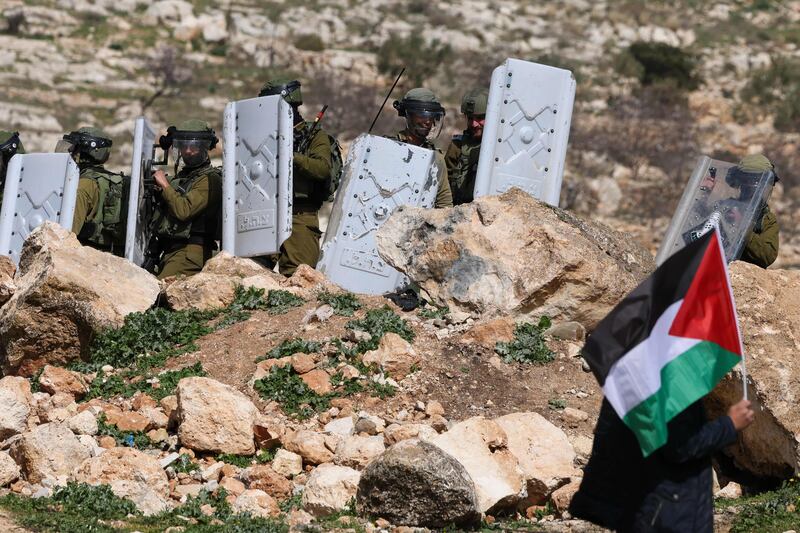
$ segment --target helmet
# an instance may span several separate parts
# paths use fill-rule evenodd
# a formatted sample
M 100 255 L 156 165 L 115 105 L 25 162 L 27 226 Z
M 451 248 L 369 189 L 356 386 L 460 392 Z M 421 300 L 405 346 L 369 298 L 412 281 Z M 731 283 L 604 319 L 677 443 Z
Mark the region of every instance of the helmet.
M 26 153 L 17 132 L 0 131 L 0 156 L 7 160 L 17 153 Z
M 295 105 L 302 105 L 303 100 L 300 81 L 286 78 L 277 78 L 269 81 L 264 85 L 259 93 L 258 97 L 273 95 L 280 95 L 289 103 Z
M 409 90 L 402 100 L 397 100 L 393 103 L 393 107 L 398 111 L 399 116 L 406 117 L 407 129 L 416 135 L 423 138 L 427 138 L 432 128 L 439 124 L 439 131 L 441 131 L 441 121 L 445 114 L 445 110 L 434 93 L 430 90 L 425 88 L 417 88 Z
M 730 168 L 726 175 L 726 182 L 729 186 L 737 188 L 747 184 L 752 184 L 765 172 L 772 172 L 775 181 L 778 180 L 773 163 L 762 154 L 752 154 L 741 159 L 737 165 Z
M 487 89 L 477 88 L 473 88 L 465 93 L 462 99 L 461 108 L 461 112 L 466 115 L 480 116 L 486 114 L 489 93 Z
M 109 135 L 99 128 L 93 127 L 82 127 L 77 130 L 64 135 L 55 148 L 57 152 L 68 152 L 72 154 L 79 154 L 82 159 L 97 163 L 104 163 L 108 160 L 113 142 Z
M 170 126 L 167 131 L 167 135 L 160 138 L 159 145 L 165 150 L 171 147 L 176 151 L 175 160 L 182 159 L 187 167 L 193 167 L 200 166 L 208 160 L 208 151 L 216 147 L 218 140 L 214 131 L 207 122 L 197 119 L 189 119 L 176 126 Z

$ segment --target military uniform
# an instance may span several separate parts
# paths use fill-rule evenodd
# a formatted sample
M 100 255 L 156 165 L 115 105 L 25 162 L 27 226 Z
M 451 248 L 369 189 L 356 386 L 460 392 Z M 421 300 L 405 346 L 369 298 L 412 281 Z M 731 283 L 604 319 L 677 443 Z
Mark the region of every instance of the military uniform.
M 72 230 L 78 237 L 82 244 L 120 255 L 124 253 L 125 215 L 123 206 L 126 200 L 123 196 L 124 186 L 124 176 L 106 170 L 100 164 L 79 164 L 80 176 L 73 219 Z
M 764 268 L 770 266 L 777 258 L 779 247 L 779 227 L 776 215 L 771 211 L 768 204 L 764 203 L 756 223 L 746 238 L 745 246 L 739 259 Z M 778 180 L 774 166 L 771 161 L 762 154 L 753 154 L 745 157 L 737 164 L 737 168 L 746 173 L 754 173 L 758 174 L 768 171 L 773 172 L 774 182 Z
M 439 183 L 434 206 L 436 208 L 453 207 L 453 198 L 448 177 L 448 171 L 444 156 L 440 150 L 431 142 L 427 138 L 419 147 L 427 149 L 433 150 L 439 171 L 438 177 Z M 406 131 L 401 131 L 391 138 L 404 143 L 413 144 L 411 135 Z
M 14 132 L 0 131 L 0 207 L 2 205 L 5 183 L 5 178 L 9 160 L 16 154 L 25 154 L 24 147 L 19 139 L 18 134 Z
M 452 192 L 453 202 L 456 205 L 472 202 L 474 198 L 474 190 L 481 144 L 481 139 L 474 138 L 466 129 L 462 134 L 453 136 L 452 140 L 445 154 L 445 161 L 449 178 L 449 184 Z

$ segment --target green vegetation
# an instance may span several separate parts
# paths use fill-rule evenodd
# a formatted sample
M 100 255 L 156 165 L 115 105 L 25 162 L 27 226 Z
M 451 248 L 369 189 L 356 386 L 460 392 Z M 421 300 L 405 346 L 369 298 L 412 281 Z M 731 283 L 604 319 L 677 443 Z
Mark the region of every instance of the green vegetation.
M 742 91 L 742 97 L 744 101 L 760 107 L 764 111 L 774 115 L 774 125 L 777 130 L 784 132 L 793 132 L 800 129 L 800 60 L 779 57 L 768 67 L 757 70 Z
M 642 85 L 666 85 L 675 89 L 688 90 L 694 90 L 699 86 L 700 80 L 696 73 L 696 61 L 694 57 L 682 49 L 664 43 L 644 42 L 640 41 L 632 44 L 616 59 L 615 69 L 621 74 L 638 78 Z
M 319 52 L 325 50 L 325 42 L 316 34 L 302 34 L 295 37 L 293 43 L 296 48 L 300 50 L 315 51 Z
M 268 359 L 278 359 L 298 353 L 311 353 L 318 352 L 321 348 L 321 344 L 314 341 L 309 341 L 299 338 L 294 338 L 280 342 L 282 343 L 265 354 L 266 355 L 257 357 L 256 362 Z
M 413 86 L 420 87 L 445 65 L 449 64 L 453 53 L 450 46 L 435 39 L 428 43 L 420 30 L 415 30 L 405 38 L 393 33 L 377 50 L 377 68 L 380 73 L 389 76 L 396 76 L 402 67 L 406 68 L 406 76 Z
M 427 319 L 444 319 L 449 312 L 449 307 L 447 306 L 440 307 L 436 305 L 431 304 L 420 307 L 417 313 L 419 317 Z
M 543 334 L 551 325 L 550 317 L 542 316 L 537 325 L 529 323 L 519 323 L 515 326 L 514 339 L 510 342 L 496 342 L 495 352 L 504 358 L 507 363 L 514 362 L 534 364 L 544 364 L 553 361 L 555 356 L 545 343 Z
M 731 533 L 747 533 L 751 532 L 768 533 L 779 533 L 796 528 L 800 520 L 800 484 L 796 476 L 783 484 L 779 489 L 763 493 L 752 497 L 735 500 L 717 500 L 716 505 L 719 510 L 732 506 L 739 508 L 731 528 Z
M 346 328 L 365 332 L 370 334 L 370 339 L 359 341 L 356 347 L 357 353 L 363 353 L 377 348 L 380 340 L 385 333 L 392 332 L 397 334 L 409 342 L 413 341 L 415 334 L 406 321 L 398 315 L 387 306 L 377 309 L 372 309 L 368 310 L 366 315 L 363 319 L 350 321 L 346 324 Z
M 254 390 L 260 394 L 262 398 L 278 402 L 286 414 L 302 419 L 308 418 L 314 414 L 330 407 L 330 395 L 319 395 L 309 388 L 295 372 L 290 365 L 272 367 L 270 374 L 254 383 Z
M 548 401 L 548 408 L 555 410 L 562 410 L 567 407 L 567 403 L 565 399 L 561 398 L 553 398 Z
M 153 443 L 145 433 L 140 431 L 121 431 L 116 426 L 107 423 L 105 413 L 101 413 L 98 417 L 97 421 L 98 425 L 98 435 L 103 436 L 109 436 L 115 439 L 118 446 L 124 446 L 133 447 L 139 449 L 145 449 L 154 447 Z
M 216 460 L 236 466 L 240 468 L 246 468 L 252 465 L 253 463 L 264 464 L 271 462 L 274 458 L 275 454 L 275 450 L 270 450 L 262 449 L 254 456 L 250 456 L 230 454 L 221 454 L 216 457 Z
M 170 465 L 176 473 L 184 473 L 188 474 L 194 471 L 199 470 L 199 467 L 196 463 L 192 462 L 190 455 L 184 453 L 179 456 L 177 460 Z
M 290 309 L 301 305 L 305 302 L 303 299 L 287 291 L 281 290 L 270 290 L 267 295 L 266 304 L 270 314 L 282 314 L 286 312 Z
M 327 291 L 323 291 L 318 294 L 317 298 L 320 303 L 330 305 L 333 309 L 335 314 L 343 316 L 353 316 L 354 312 L 361 308 L 361 305 L 356 295 L 348 292 L 334 294 Z
M 137 392 L 142 392 L 147 394 L 157 401 L 174 394 L 178 383 L 182 378 L 207 375 L 200 362 L 180 369 L 167 371 L 156 374 L 143 374 L 136 370 L 130 370 L 108 376 L 101 370 L 93 381 L 85 398 L 87 400 L 98 397 L 107 398 L 118 396 L 131 397 Z M 158 384 L 156 388 L 148 381 L 154 377 L 158 378 Z M 134 382 L 130 380 L 136 377 L 141 378 Z

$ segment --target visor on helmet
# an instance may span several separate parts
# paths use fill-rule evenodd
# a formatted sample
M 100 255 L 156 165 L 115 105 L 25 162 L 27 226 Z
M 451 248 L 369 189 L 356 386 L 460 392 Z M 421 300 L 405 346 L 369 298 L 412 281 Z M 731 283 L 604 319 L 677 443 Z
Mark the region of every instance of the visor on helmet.
M 4 156 L 8 155 L 9 157 L 14 155 L 17 151 L 20 145 L 20 141 L 18 132 L 14 132 L 9 139 L 2 143 L 0 143 L 0 153 Z
M 191 167 L 199 166 L 208 160 L 208 152 L 211 145 L 211 141 L 207 139 L 187 139 L 175 138 L 172 143 L 173 155 L 173 160 L 177 161 L 182 160 L 186 166 Z
M 298 80 L 294 80 L 282 85 L 278 85 L 268 88 L 262 89 L 259 93 L 259 97 L 267 96 L 272 95 L 280 95 L 285 98 L 286 97 L 293 92 L 301 88 L 301 84 Z
M 80 153 L 93 157 L 100 153 L 96 151 L 112 147 L 113 142 L 110 138 L 96 137 L 86 133 L 80 132 L 72 132 L 64 135 L 58 142 L 56 146 L 56 152 L 75 154 Z

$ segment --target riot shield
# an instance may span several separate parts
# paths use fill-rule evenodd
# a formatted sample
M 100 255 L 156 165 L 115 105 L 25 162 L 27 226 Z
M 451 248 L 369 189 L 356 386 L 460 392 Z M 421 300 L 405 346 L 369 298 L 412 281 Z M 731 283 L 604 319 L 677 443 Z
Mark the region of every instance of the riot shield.
M 507 59 L 505 63 L 495 69 L 492 76 L 474 192 L 474 197 L 498 194 L 516 186 L 537 198 L 554 206 L 558 206 L 576 85 L 572 73 L 566 70 L 515 59 Z
M 693 172 L 669 226 L 656 258 L 658 265 L 687 244 L 692 242 L 719 225 L 727 262 L 731 262 L 741 255 L 747 236 L 759 218 L 772 190 L 774 176 L 773 172 L 745 172 L 735 164 L 717 160 L 702 156 Z
M 391 292 L 408 284 L 407 278 L 389 265 L 378 255 L 375 239 L 375 232 L 399 205 L 433 207 L 438 189 L 438 168 L 433 151 L 381 137 L 363 134 L 352 143 L 343 171 L 342 180 L 334 202 L 317 269 L 342 288 L 356 293 L 377 295 Z
M 277 253 L 282 243 L 291 235 L 291 220 L 293 136 L 293 115 L 291 107 L 279 94 L 227 103 L 224 118 L 223 174 L 223 220 L 222 243 L 223 250 L 236 256 L 249 257 Z
M 58 153 L 52 154 L 43 154 L 18 154 L 12 157 L 7 170 L 2 209 L 0 211 L 0 253 L 10 256 L 14 262 L 18 264 L 23 243 L 30 233 L 45 221 L 51 220 L 71 230 L 76 200 L 79 177 L 79 170 L 69 154 Z
M 152 216 L 152 184 L 151 172 L 154 155 L 154 151 L 156 132 L 145 117 L 140 117 L 135 120 L 133 151 L 131 167 L 130 187 L 128 197 L 126 221 L 125 258 L 139 266 L 144 265 L 146 250 L 150 240 L 149 229 L 149 223 Z

